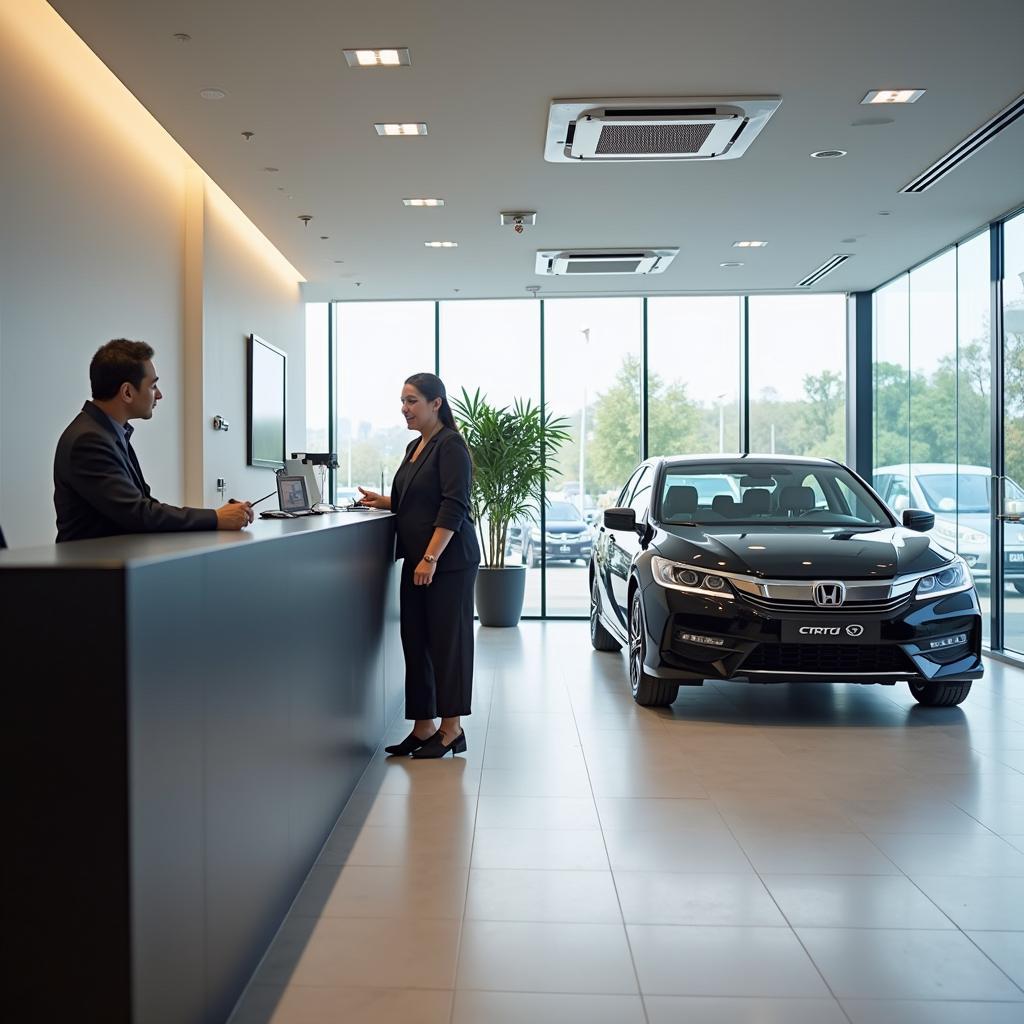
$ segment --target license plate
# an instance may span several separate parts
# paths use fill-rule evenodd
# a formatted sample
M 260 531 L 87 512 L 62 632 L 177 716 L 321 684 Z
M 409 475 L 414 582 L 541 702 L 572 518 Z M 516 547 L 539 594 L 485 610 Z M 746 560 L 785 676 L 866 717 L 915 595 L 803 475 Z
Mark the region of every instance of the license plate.
M 1024 563 L 1024 552 L 1010 552 L 1006 555 L 1008 563 Z
M 788 643 L 847 644 L 878 643 L 880 638 L 880 628 L 878 622 L 867 622 L 847 621 L 837 622 L 833 620 L 828 622 L 786 621 L 782 622 L 782 641 Z
M 571 551 L 571 546 L 566 544 L 562 544 L 559 549 L 560 553 L 567 553 Z

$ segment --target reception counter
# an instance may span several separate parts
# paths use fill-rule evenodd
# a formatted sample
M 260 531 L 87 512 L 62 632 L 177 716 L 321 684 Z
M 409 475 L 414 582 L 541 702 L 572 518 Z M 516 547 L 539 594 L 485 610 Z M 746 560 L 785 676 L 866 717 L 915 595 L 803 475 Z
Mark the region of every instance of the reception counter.
M 259 521 L 244 532 L 122 537 L 0 553 L 5 748 L 11 793 L 5 843 L 5 924 L 13 950 L 16 1019 L 191 1024 L 224 1021 L 282 920 L 333 824 L 401 703 L 402 674 L 392 516 L 353 512 L 291 521 Z

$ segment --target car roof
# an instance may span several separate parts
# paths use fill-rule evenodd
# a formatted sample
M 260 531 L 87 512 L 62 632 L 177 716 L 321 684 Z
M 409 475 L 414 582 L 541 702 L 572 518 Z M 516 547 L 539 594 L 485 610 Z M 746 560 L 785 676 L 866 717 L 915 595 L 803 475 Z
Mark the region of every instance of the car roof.
M 753 453 L 749 454 L 734 454 L 710 453 L 708 454 L 663 456 L 647 460 L 652 463 L 663 463 L 674 468 L 691 465 L 714 466 L 717 462 L 724 465 L 742 462 L 756 465 L 773 464 L 771 465 L 788 464 L 814 466 L 832 466 L 839 465 L 834 460 L 812 457 Z
M 984 475 L 991 475 L 991 470 L 987 467 L 973 465 L 949 463 L 918 463 L 908 464 L 904 463 L 874 468 L 874 474 L 887 473 L 903 473 L 909 475 L 918 475 L 924 473 L 968 473 Z

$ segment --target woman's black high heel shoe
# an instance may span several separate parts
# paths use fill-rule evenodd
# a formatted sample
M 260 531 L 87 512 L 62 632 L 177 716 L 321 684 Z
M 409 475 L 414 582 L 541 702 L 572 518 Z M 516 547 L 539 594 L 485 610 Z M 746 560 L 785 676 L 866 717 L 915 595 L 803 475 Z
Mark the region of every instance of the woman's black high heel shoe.
M 434 738 L 440 735 L 439 731 L 425 739 L 421 739 L 411 732 L 404 740 L 397 744 L 389 745 L 384 748 L 386 753 L 390 756 L 406 756 L 413 753 L 434 740 Z
M 466 737 L 463 730 L 448 746 L 444 743 L 442 731 L 438 730 L 435 734 L 418 749 L 413 752 L 412 756 L 417 759 L 440 758 L 451 752 L 453 756 L 458 753 L 464 753 L 467 749 Z

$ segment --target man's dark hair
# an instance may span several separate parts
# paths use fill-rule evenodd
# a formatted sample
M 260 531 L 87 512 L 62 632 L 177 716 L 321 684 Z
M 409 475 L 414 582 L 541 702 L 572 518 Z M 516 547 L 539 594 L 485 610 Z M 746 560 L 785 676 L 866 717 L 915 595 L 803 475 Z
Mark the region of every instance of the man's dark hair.
M 125 382 L 131 383 L 136 389 L 140 388 L 145 372 L 145 363 L 153 357 L 154 349 L 145 342 L 117 338 L 101 346 L 94 355 L 89 368 L 92 398 L 101 401 L 113 398 Z

